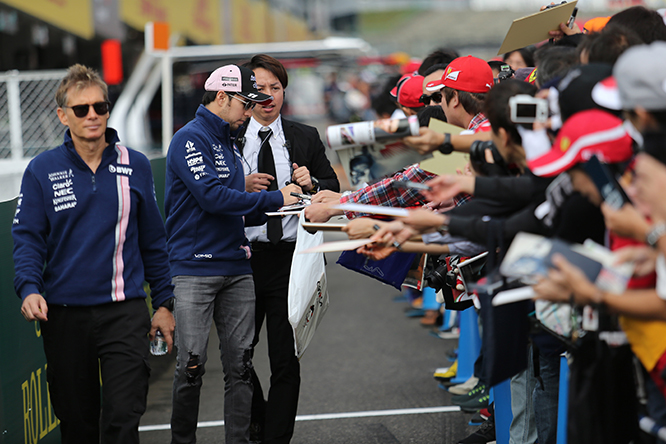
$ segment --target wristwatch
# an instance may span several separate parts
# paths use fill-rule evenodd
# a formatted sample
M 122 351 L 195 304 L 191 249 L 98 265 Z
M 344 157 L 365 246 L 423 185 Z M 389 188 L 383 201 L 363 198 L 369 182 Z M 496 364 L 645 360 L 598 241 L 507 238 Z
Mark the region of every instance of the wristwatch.
M 159 306 L 162 307 L 166 308 L 171 312 L 173 312 L 174 309 L 175 297 L 171 297 L 168 299 Z
M 438 148 L 439 151 L 444 154 L 450 154 L 453 152 L 454 148 L 451 142 L 451 134 L 449 133 L 445 133 L 444 136 L 444 141 Z
M 660 238 L 666 234 L 666 223 L 661 222 L 653 226 L 647 234 L 646 239 L 647 244 L 653 248 L 657 248 L 657 244 Z

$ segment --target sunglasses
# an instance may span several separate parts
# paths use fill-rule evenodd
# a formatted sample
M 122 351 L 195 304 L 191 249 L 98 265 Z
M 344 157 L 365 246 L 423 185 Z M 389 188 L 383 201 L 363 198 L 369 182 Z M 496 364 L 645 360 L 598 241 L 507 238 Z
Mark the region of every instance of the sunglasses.
M 240 97 L 234 94 L 230 97 L 235 98 L 239 101 L 244 104 L 244 110 L 250 110 L 255 108 L 256 102 L 252 102 L 241 99 Z
M 428 95 L 424 94 L 420 96 L 419 101 L 421 103 L 422 103 L 427 106 L 430 105 L 431 100 L 435 103 L 440 103 L 442 100 L 442 93 L 438 91 L 439 92 L 435 92 L 431 95 Z
M 96 114 L 101 116 L 106 115 L 109 111 L 110 103 L 105 101 L 103 102 L 98 102 L 91 105 L 87 104 L 82 105 L 68 106 L 62 106 L 65 108 L 71 108 L 77 118 L 83 118 L 87 116 L 89 112 L 89 107 L 92 106 L 94 109 Z

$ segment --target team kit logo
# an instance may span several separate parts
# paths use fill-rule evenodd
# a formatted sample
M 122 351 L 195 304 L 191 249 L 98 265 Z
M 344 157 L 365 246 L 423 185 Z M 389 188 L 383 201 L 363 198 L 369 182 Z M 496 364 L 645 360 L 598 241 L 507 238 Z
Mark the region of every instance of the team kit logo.
M 222 76 L 220 80 L 221 80 L 221 86 L 226 87 L 238 87 L 239 79 L 236 77 L 234 77 Z
M 72 178 L 67 178 L 67 179 L 55 182 L 52 185 L 53 197 L 52 201 L 55 213 L 62 211 L 75 208 L 77 204 L 77 198 L 74 191 Z
M 195 180 L 200 180 L 201 176 L 202 177 L 208 174 L 205 170 L 206 166 L 204 162 L 202 154 L 196 149 L 194 142 L 188 140 L 185 145 L 186 153 L 185 158 L 187 165 L 194 176 Z
M 445 79 L 448 80 L 457 81 L 460 74 L 460 71 L 452 71 L 452 68 L 449 67 L 446 74 Z
M 109 166 L 109 172 L 113 174 L 119 174 L 128 176 L 132 176 L 133 170 L 131 167 L 121 166 L 122 165 L 115 166 L 112 164 L 110 165 Z

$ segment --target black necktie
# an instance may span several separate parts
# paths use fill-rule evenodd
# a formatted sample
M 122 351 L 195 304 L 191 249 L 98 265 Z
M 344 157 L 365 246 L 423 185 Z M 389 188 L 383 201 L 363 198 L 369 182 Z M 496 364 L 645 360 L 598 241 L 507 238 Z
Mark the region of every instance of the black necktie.
M 258 172 L 269 174 L 275 178 L 268 187 L 268 191 L 273 191 L 278 190 L 277 179 L 277 175 L 272 151 L 270 143 L 270 138 L 272 134 L 272 130 L 268 127 L 262 127 L 258 134 L 261 140 L 261 144 L 258 156 Z M 276 244 L 282 239 L 282 228 L 281 217 L 269 217 L 267 224 L 267 237 L 272 244 Z

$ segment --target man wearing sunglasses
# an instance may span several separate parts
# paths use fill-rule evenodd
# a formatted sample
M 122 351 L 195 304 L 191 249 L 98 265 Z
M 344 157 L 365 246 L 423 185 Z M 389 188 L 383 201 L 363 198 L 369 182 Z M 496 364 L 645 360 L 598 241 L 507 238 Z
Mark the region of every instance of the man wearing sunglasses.
M 225 375 L 225 443 L 248 443 L 252 395 L 251 370 L 252 344 L 255 327 L 255 295 L 250 258 L 252 254 L 244 232 L 245 225 L 260 225 L 267 221 L 264 213 L 298 201 L 289 193 L 302 191 L 295 183 L 275 191 L 246 192 L 242 160 L 232 141 L 256 104 L 270 101 L 273 97 L 258 91 L 254 74 L 250 69 L 234 65 L 227 65 L 215 70 L 205 82 L 205 92 L 195 118 L 177 132 L 171 141 L 167 158 L 165 203 L 167 242 L 176 299 L 175 307 L 177 360 L 173 390 L 173 405 L 171 423 L 172 443 L 195 443 L 200 393 L 207 356 L 208 339 L 213 320 L 220 340 L 220 353 Z
M 26 320 L 40 322 L 48 368 L 49 396 L 60 423 L 61 443 L 99 443 L 101 435 L 103 443 L 139 443 L 138 421 L 145 410 L 150 369 L 147 364 L 150 337 L 159 329 L 164 336 L 171 352 L 174 319 L 170 309 L 173 297 L 163 222 L 156 203 L 150 164 L 144 155 L 120 145 L 116 131 L 107 127 L 109 108 L 107 86 L 93 70 L 81 65 L 74 65 L 68 70 L 55 95 L 59 120 L 67 127 L 63 144 L 34 158 L 25 171 L 13 227 L 16 293 L 23 299 L 21 311 Z M 150 284 L 152 305 L 155 311 L 151 322 L 145 299 L 144 280 Z M 100 374 L 103 382 L 100 400 Z
M 426 106 L 441 106 L 441 104 L 443 97 L 442 91 L 428 91 L 426 85 L 431 82 L 441 79 L 448 64 L 438 64 L 430 67 L 424 74 L 422 85 L 422 94 L 418 100 Z

